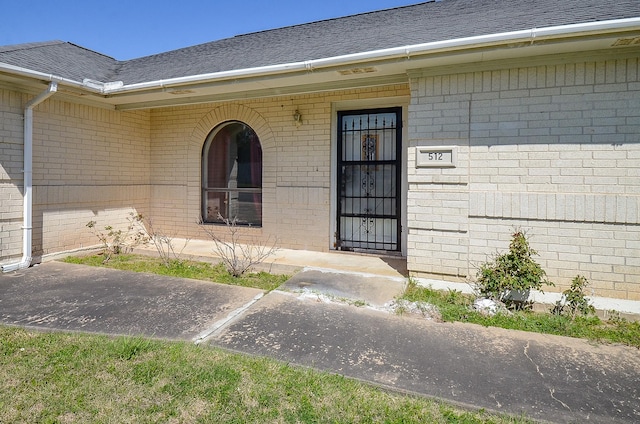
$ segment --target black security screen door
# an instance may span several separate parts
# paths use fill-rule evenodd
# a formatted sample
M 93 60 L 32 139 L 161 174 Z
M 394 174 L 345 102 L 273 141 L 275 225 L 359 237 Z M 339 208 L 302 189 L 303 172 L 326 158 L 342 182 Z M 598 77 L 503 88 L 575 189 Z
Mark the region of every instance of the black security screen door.
M 399 199 L 401 180 L 401 108 L 340 112 L 338 116 L 338 157 L 337 248 L 341 250 L 367 250 L 400 251 L 400 203 Z

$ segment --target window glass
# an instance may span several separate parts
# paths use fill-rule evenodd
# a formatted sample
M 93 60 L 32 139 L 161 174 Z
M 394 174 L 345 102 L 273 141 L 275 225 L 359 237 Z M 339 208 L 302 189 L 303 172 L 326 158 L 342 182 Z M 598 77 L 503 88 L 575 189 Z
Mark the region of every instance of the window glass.
M 262 219 L 262 151 L 258 137 L 250 127 L 240 122 L 231 122 L 223 124 L 212 131 L 208 138 L 203 151 L 203 215 L 205 222 L 220 222 L 220 218 L 236 219 L 237 224 L 252 225 L 261 225 Z

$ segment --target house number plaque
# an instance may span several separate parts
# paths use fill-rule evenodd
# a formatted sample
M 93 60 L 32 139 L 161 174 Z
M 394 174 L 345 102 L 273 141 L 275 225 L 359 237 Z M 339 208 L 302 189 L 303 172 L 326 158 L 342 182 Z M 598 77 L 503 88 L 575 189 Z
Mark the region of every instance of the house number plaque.
M 455 167 L 457 160 L 457 146 L 419 146 L 416 150 L 416 167 Z

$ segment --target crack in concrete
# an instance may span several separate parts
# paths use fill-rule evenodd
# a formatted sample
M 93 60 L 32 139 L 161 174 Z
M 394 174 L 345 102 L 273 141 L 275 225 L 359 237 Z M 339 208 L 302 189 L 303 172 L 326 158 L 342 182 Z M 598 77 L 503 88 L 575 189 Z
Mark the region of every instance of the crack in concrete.
M 544 374 L 541 372 L 539 367 L 532 359 L 528 354 L 528 350 L 530 346 L 530 342 L 528 340 L 527 343 L 525 347 L 524 348 L 524 354 L 535 367 L 538 374 L 544 378 Z
M 498 409 L 502 408 L 502 405 L 498 400 L 495 394 L 491 393 L 490 396 L 496 403 Z
M 550 394 L 552 399 L 553 399 L 560 403 L 560 404 L 571 412 L 572 412 L 571 408 L 565 403 L 560 400 L 554 396 L 555 390 L 551 388 L 549 388 Z

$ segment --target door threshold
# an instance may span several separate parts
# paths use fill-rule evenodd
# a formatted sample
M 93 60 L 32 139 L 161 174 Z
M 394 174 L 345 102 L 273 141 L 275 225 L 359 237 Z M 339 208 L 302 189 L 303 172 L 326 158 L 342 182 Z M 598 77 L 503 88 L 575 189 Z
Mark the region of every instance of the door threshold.
M 387 257 L 396 259 L 404 257 L 401 252 L 397 251 L 392 251 L 369 249 L 362 249 L 355 248 L 348 250 L 342 250 L 338 249 L 337 252 L 354 254 L 366 256 Z

